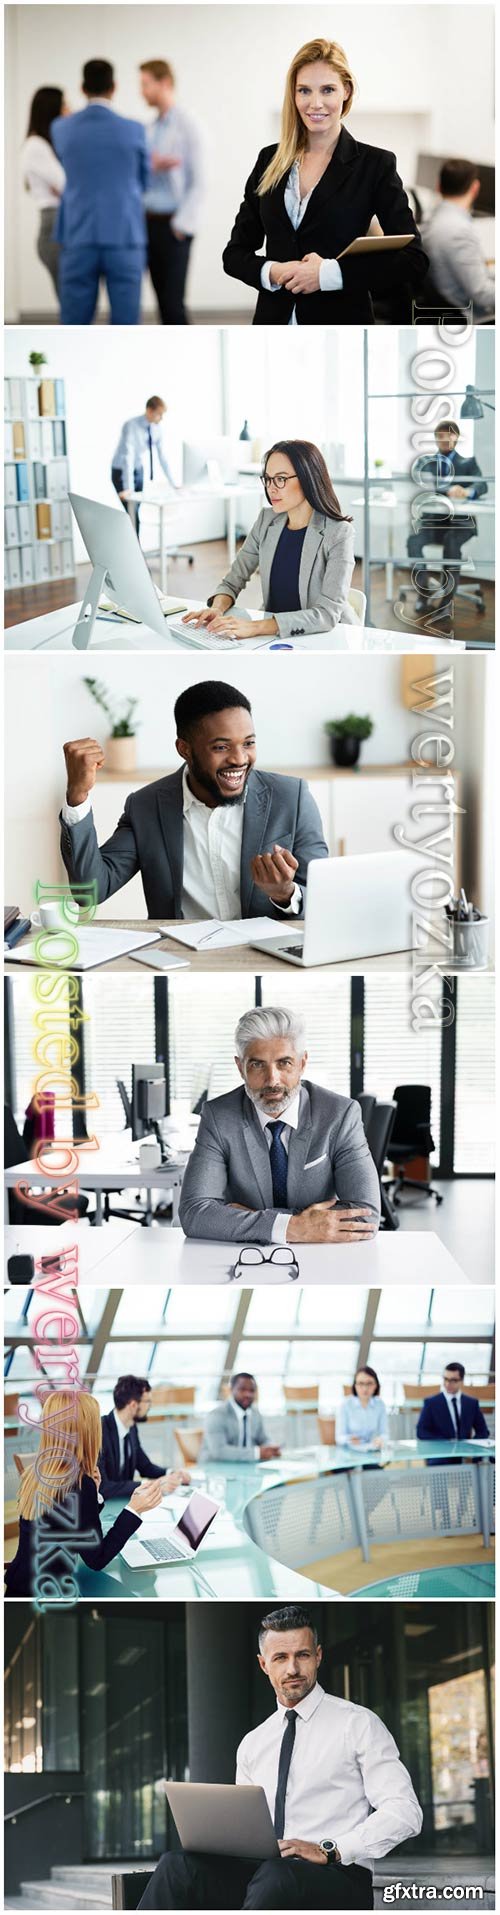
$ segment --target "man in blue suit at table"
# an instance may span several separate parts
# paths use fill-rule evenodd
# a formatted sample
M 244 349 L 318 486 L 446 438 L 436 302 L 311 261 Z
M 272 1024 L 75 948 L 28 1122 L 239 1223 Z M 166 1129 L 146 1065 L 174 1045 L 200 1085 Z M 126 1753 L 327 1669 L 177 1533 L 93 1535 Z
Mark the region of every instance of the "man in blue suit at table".
M 465 1370 L 461 1363 L 453 1361 L 447 1365 L 443 1375 L 443 1383 L 440 1391 L 424 1400 L 417 1425 L 417 1437 L 423 1440 L 467 1440 L 472 1437 L 489 1438 L 488 1428 L 477 1398 L 464 1394 L 463 1385 Z
M 111 324 L 139 324 L 142 275 L 146 258 L 146 226 L 142 196 L 150 178 L 144 126 L 115 113 L 112 106 L 115 84 L 113 68 L 107 60 L 93 59 L 84 64 L 82 89 L 88 102 L 81 112 L 55 120 L 50 128 L 53 145 L 67 178 L 58 216 L 56 236 L 60 244 L 60 292 L 62 324 L 91 324 L 97 304 L 100 278 L 106 282 L 111 311 Z

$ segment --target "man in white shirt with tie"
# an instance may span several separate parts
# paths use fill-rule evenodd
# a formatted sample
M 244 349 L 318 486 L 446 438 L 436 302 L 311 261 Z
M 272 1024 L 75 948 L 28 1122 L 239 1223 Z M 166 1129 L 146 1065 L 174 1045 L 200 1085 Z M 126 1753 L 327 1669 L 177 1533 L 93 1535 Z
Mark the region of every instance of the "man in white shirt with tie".
M 237 1753 L 236 1784 L 259 1786 L 265 1791 L 280 1851 L 279 1859 L 262 1862 L 194 1854 L 163 1856 L 139 1906 L 158 1909 L 239 1908 L 295 1910 L 368 1909 L 373 1907 L 372 1863 L 422 1828 L 422 1811 L 392 1736 L 374 1712 L 326 1693 L 317 1679 L 323 1653 L 310 1615 L 298 1605 L 288 1605 L 265 1616 L 259 1630 L 259 1664 L 275 1692 L 277 1708 L 272 1715 L 243 1738 Z
M 155 475 L 155 466 L 157 461 L 166 480 L 173 489 L 177 489 L 170 468 L 164 448 L 162 427 L 167 408 L 163 399 L 155 394 L 148 399 L 143 414 L 131 417 L 124 422 L 112 461 L 111 478 L 114 487 L 126 510 L 133 493 L 142 492 L 144 487 L 144 473 L 151 482 Z M 135 509 L 135 523 L 137 533 L 139 529 L 139 504 Z

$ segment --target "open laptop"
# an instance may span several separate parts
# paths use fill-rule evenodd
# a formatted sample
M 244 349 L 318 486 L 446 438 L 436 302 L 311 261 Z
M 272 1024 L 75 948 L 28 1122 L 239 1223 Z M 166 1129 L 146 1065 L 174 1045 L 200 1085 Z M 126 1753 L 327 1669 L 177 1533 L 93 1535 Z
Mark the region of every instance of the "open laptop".
M 163 1785 L 183 1848 L 188 1851 L 264 1860 L 277 1858 L 280 1852 L 266 1796 L 262 1787 L 248 1785 L 201 1783 L 181 1783 L 168 1781 Z
M 193 1561 L 221 1505 L 197 1490 L 190 1497 L 180 1517 L 168 1532 L 160 1535 L 137 1532 L 124 1547 L 122 1555 L 129 1567 L 136 1569 L 152 1569 L 174 1563 Z
M 277 934 L 275 940 L 257 941 L 250 946 L 296 965 L 307 967 L 411 950 L 414 912 L 410 888 L 415 872 L 422 869 L 422 855 L 397 848 L 386 853 L 367 853 L 309 861 L 304 923 Z

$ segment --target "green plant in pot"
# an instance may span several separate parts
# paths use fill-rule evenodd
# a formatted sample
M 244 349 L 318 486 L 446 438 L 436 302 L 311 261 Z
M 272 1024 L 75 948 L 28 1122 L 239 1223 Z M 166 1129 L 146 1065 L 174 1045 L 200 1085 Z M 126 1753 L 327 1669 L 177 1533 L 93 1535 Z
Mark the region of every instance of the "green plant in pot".
M 85 677 L 84 682 L 96 704 L 104 713 L 109 723 L 109 731 L 105 744 L 105 758 L 107 770 L 119 773 L 128 773 L 134 770 L 136 765 L 136 737 L 138 722 L 135 716 L 138 700 L 134 698 L 128 698 L 121 701 L 116 705 L 111 701 L 106 685 L 94 678 Z
M 374 726 L 370 717 L 350 713 L 343 719 L 334 719 L 327 721 L 324 728 L 330 740 L 330 749 L 333 762 L 338 766 L 344 768 L 352 768 L 358 763 L 362 742 L 371 736 Z
M 29 356 L 29 363 L 34 374 L 37 375 L 41 374 L 43 367 L 48 364 L 44 353 L 35 351 L 33 350 Z

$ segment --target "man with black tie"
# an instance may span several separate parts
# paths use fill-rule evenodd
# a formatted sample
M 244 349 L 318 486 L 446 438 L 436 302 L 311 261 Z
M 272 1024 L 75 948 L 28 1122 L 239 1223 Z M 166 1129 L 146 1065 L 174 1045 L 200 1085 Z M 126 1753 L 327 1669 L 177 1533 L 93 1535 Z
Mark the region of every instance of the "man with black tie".
M 136 1425 L 146 1421 L 151 1394 L 151 1386 L 146 1379 L 128 1375 L 119 1378 L 113 1392 L 114 1409 L 102 1418 L 102 1448 L 98 1463 L 101 1474 L 100 1490 L 105 1501 L 115 1497 L 129 1498 L 136 1486 L 136 1477 L 161 1479 L 165 1495 L 170 1493 L 181 1484 L 190 1482 L 189 1474 L 182 1470 L 166 1472 L 151 1460 L 141 1446 Z
M 428 1397 L 423 1403 L 417 1425 L 417 1437 L 423 1440 L 468 1440 L 472 1437 L 489 1438 L 488 1428 L 477 1398 L 464 1394 L 463 1385 L 465 1373 L 464 1366 L 459 1362 L 450 1362 L 444 1371 L 442 1388 L 438 1393 Z
M 256 1377 L 248 1373 L 236 1373 L 231 1380 L 229 1398 L 215 1407 L 208 1417 L 199 1462 L 227 1461 L 240 1463 L 271 1460 L 280 1456 L 280 1447 L 270 1444 L 260 1412 L 254 1406 L 257 1393 Z
M 422 1828 L 422 1812 L 393 1738 L 377 1714 L 324 1691 L 317 1678 L 323 1654 L 311 1616 L 298 1605 L 288 1605 L 267 1615 L 260 1625 L 258 1661 L 275 1694 L 277 1708 L 242 1740 L 237 1753 L 236 1784 L 264 1788 L 280 1851 L 276 1859 L 261 1862 L 194 1853 L 163 1855 L 138 1906 L 156 1909 L 368 1909 L 373 1907 L 372 1863 Z
M 113 485 L 126 510 L 132 493 L 142 492 L 144 487 L 144 473 L 152 481 L 155 475 L 155 459 L 159 462 L 163 474 L 172 489 L 177 489 L 167 460 L 163 441 L 162 424 L 167 408 L 163 399 L 155 394 L 148 399 L 143 414 L 131 417 L 124 422 L 113 458 L 111 474 Z M 140 506 L 135 504 L 135 526 L 138 533 Z
M 418 614 L 443 608 L 453 596 L 459 581 L 463 545 L 478 533 L 477 521 L 471 512 L 464 513 L 455 509 L 467 502 L 481 499 L 489 491 L 475 456 L 465 458 L 456 451 L 461 429 L 454 421 L 449 420 L 437 425 L 434 433 L 436 453 L 418 460 L 418 481 L 424 490 L 424 511 L 418 519 L 418 528 L 408 537 L 407 550 L 412 559 L 422 558 L 425 544 L 435 543 L 442 546 L 444 572 L 450 576 L 451 586 L 446 582 L 436 593 L 431 591 L 428 568 L 425 560 L 415 568 L 418 591 L 415 610 Z M 445 510 L 439 511 L 438 496 L 449 502 Z

